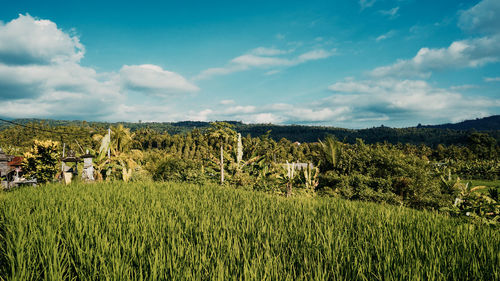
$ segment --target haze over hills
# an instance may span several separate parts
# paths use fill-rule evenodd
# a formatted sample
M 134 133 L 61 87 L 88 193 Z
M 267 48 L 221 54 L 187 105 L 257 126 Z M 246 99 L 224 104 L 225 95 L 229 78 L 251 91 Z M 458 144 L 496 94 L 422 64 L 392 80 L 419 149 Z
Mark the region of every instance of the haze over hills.
M 315 142 L 330 134 L 345 142 L 354 143 L 358 138 L 362 139 L 367 143 L 375 143 L 379 142 L 423 144 L 434 146 L 440 143 L 447 145 L 456 144 L 466 144 L 471 133 L 475 131 L 480 131 L 488 134 L 500 142 L 500 114 L 488 117 L 451 124 L 431 125 L 419 125 L 415 127 L 401 128 L 392 128 L 384 126 L 362 129 L 350 129 L 334 127 L 320 126 L 294 125 L 256 124 L 246 124 L 239 121 L 226 121 L 234 126 L 234 129 L 243 135 L 260 136 L 267 134 L 272 138 L 278 141 L 283 138 L 293 141 L 304 142 Z M 120 122 L 116 123 L 57 120 L 47 119 L 14 119 L 13 123 L 34 126 L 38 123 L 50 126 L 89 126 L 101 128 L 122 124 L 134 131 L 142 129 L 149 129 L 160 133 L 179 134 L 186 133 L 195 129 L 204 130 L 210 127 L 210 122 L 198 121 L 164 122 Z M 15 125 L 4 122 L 0 126 L 1 130 Z

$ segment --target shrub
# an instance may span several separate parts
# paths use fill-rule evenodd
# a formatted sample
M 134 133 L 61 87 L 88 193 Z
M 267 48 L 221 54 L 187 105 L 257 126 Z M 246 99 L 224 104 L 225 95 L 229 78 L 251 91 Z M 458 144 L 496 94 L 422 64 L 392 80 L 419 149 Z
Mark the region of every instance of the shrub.
M 202 163 L 191 160 L 175 158 L 168 158 L 161 161 L 154 172 L 153 179 L 157 181 L 183 181 L 195 183 L 202 183 L 208 180 L 208 177 L 204 173 Z
M 343 198 L 367 201 L 384 202 L 395 204 L 402 204 L 417 208 L 438 208 L 452 203 L 451 196 L 445 196 L 441 194 L 438 178 L 432 171 L 432 167 L 428 162 L 414 154 L 405 153 L 400 149 L 388 144 L 366 145 L 359 139 L 355 145 L 343 145 L 336 154 L 336 160 L 333 168 L 321 175 L 319 188 L 331 188 Z
M 24 153 L 23 168 L 26 177 L 32 177 L 36 179 L 38 183 L 45 183 L 49 182 L 53 180 L 58 171 L 58 161 L 59 155 L 57 149 L 59 143 L 49 140 L 44 141 L 34 140 L 33 146 L 28 152 Z

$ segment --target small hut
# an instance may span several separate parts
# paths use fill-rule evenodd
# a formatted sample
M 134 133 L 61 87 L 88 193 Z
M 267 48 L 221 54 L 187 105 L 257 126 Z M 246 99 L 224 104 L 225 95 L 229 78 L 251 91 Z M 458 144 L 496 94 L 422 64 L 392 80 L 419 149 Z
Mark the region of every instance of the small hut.
M 12 179 L 12 181 L 16 182 L 21 180 L 22 178 L 23 170 L 22 172 L 22 167 L 23 157 L 19 156 L 14 156 L 8 164 L 10 169 L 11 170 L 9 174 L 8 179 Z

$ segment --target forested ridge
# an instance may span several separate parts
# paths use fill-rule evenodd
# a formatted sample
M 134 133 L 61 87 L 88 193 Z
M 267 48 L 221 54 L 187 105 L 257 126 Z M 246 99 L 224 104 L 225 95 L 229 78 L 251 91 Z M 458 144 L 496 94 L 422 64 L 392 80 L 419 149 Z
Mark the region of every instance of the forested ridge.
M 258 137 L 269 132 L 269 136 L 276 141 L 285 138 L 293 142 L 315 142 L 329 135 L 335 136 L 338 140 L 352 144 L 359 138 L 368 144 L 373 144 L 378 142 L 420 144 L 435 147 L 439 144 L 448 145 L 467 145 L 469 135 L 477 130 L 489 135 L 500 143 L 500 116 L 497 115 L 474 120 L 468 120 L 454 124 L 430 125 L 419 125 L 415 127 L 401 128 L 392 128 L 384 126 L 362 129 L 348 129 L 335 127 L 321 126 L 291 125 L 257 124 L 247 124 L 237 121 L 224 121 L 234 126 L 233 128 L 244 136 Z M 134 132 L 142 129 L 146 129 L 161 133 L 167 133 L 171 135 L 187 133 L 195 129 L 204 131 L 210 128 L 210 122 L 194 121 L 168 122 L 120 122 L 114 123 L 100 122 L 72 121 L 45 119 L 16 119 L 11 122 L 36 127 L 38 123 L 51 127 L 69 126 L 88 127 L 96 129 L 102 129 L 120 124 Z M 0 131 L 16 125 L 3 122 L 0 125 Z

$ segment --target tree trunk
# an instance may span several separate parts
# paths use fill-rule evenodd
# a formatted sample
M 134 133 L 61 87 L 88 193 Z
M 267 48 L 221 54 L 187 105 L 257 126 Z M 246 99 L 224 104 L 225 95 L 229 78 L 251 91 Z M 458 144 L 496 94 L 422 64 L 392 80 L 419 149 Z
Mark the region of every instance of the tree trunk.
M 287 184 L 286 193 L 286 197 L 287 197 L 291 196 L 292 190 L 292 183 L 290 182 L 288 183 Z
M 224 170 L 223 159 L 224 161 L 223 156 L 223 146 L 221 143 L 220 150 L 220 164 L 221 177 L 220 179 L 222 185 L 224 182 Z

